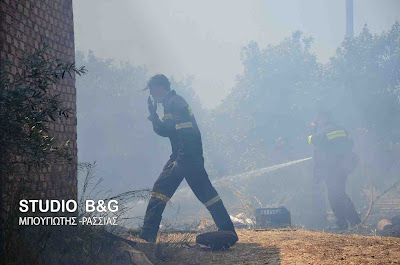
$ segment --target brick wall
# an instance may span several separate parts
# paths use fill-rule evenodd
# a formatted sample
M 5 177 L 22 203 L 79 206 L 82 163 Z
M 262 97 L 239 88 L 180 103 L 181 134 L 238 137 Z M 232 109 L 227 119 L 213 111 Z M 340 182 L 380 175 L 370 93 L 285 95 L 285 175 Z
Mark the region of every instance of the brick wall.
M 75 57 L 74 42 L 72 0 L 0 0 L 0 51 L 1 61 L 6 59 L 12 62 L 10 70 L 12 75 L 21 71 L 21 59 L 25 52 L 32 52 L 47 43 L 50 47 L 49 52 L 52 57 L 61 58 L 66 61 L 73 62 Z M 76 198 L 77 188 L 77 146 L 76 142 L 77 136 L 76 101 L 75 78 L 64 79 L 61 84 L 55 87 L 53 92 L 61 95 L 60 97 L 73 112 L 69 119 L 64 119 L 51 124 L 51 134 L 56 140 L 65 141 L 70 140 L 70 149 L 73 159 L 71 164 L 59 161 L 53 163 L 49 169 L 44 171 L 39 177 L 28 184 L 42 196 L 50 199 L 53 198 L 63 199 Z

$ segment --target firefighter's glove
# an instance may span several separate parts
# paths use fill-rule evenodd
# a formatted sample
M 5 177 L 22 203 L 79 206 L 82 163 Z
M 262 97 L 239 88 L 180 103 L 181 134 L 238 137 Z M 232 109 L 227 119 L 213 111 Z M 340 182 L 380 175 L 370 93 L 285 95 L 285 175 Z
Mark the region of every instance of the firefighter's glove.
M 157 117 L 157 104 L 155 101 L 153 104 L 153 101 L 149 95 L 148 100 L 148 108 L 150 115 L 148 118 L 151 122 L 153 119 L 153 118 Z

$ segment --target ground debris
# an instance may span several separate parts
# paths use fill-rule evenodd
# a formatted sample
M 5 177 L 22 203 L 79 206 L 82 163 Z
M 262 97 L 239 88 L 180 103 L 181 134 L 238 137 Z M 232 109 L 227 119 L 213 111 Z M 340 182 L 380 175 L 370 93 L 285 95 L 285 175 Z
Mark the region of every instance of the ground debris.
M 294 231 L 258 231 L 241 229 L 237 230 L 239 239 L 236 245 L 225 251 L 211 251 L 201 247 L 193 248 L 184 248 L 180 251 L 176 251 L 170 259 L 159 262 L 156 260 L 152 260 L 154 264 L 261 264 L 400 264 L 400 238 L 373 236 L 345 235 L 320 232 L 301 229 Z M 185 235 L 181 234 L 172 234 L 159 239 L 158 244 L 163 244 L 164 241 L 170 242 L 172 237 L 177 240 Z M 195 242 L 196 234 L 186 235 L 186 239 L 192 244 Z
M 153 265 L 146 256 L 145 254 L 133 248 L 130 244 L 123 242 L 116 242 L 114 248 L 112 260 L 112 264 L 125 265 L 129 265 L 133 264 L 138 265 Z

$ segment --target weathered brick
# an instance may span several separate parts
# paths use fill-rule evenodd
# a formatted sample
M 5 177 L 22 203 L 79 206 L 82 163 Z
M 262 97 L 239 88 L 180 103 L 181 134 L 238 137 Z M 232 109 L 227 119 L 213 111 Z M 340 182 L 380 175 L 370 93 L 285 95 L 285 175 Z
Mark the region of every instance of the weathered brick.
M 25 52 L 32 52 L 42 47 L 44 43 L 50 46 L 49 54 L 54 57 L 59 57 L 66 61 L 70 62 L 74 60 L 74 43 L 72 5 L 72 0 L 3 0 L 0 4 L 0 10 L 2 13 L 0 16 L 0 60 L 9 59 L 13 65 L 9 68 L 10 78 L 12 79 L 14 75 L 22 72 L 22 66 L 20 62 Z M 69 146 L 74 162 L 71 166 L 70 164 L 52 165 L 49 169 L 42 172 L 37 178 L 37 183 L 32 183 L 27 186 L 40 192 L 41 196 L 49 198 L 66 198 L 64 199 L 76 198 L 77 190 L 77 146 L 75 141 L 77 136 L 76 123 L 76 116 L 74 112 L 68 120 L 61 120 L 53 122 L 48 126 L 50 130 L 49 135 L 54 136 L 56 141 L 72 140 Z M 51 93 L 61 94 L 61 98 L 65 98 L 67 106 L 72 106 L 72 109 L 76 109 L 76 99 L 75 78 L 68 80 L 63 80 L 61 84 L 52 88 Z

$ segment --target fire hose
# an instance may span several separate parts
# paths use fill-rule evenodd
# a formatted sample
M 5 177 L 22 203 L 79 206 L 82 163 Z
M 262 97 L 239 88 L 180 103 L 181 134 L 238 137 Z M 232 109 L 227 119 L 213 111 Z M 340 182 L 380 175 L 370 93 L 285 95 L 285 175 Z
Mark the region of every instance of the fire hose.
M 348 230 L 351 231 L 355 230 L 357 229 L 365 223 L 369 217 L 370 214 L 374 204 L 388 192 L 393 188 L 400 184 L 400 179 L 397 181 L 382 193 L 379 196 L 378 195 L 374 201 L 374 195 L 372 182 L 369 169 L 367 165 L 363 163 L 362 159 L 361 161 L 361 164 L 365 167 L 367 174 L 369 184 L 370 188 L 370 200 L 368 209 L 361 223 L 357 225 L 350 229 Z

